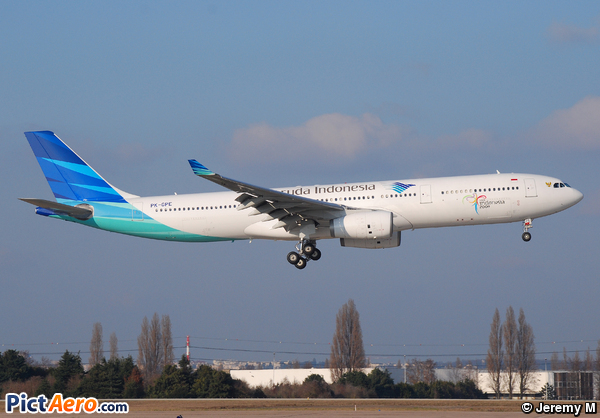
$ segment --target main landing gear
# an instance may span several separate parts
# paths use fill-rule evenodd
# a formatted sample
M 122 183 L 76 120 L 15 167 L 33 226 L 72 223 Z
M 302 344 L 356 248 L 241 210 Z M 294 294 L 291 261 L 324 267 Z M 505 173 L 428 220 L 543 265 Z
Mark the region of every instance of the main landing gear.
M 316 242 L 309 240 L 303 240 L 298 244 L 296 245 L 296 249 L 298 252 L 293 251 L 287 254 L 287 260 L 290 264 L 295 265 L 296 268 L 301 269 L 305 268 L 309 260 L 318 261 L 321 257 L 321 252 L 316 246 Z
M 532 228 L 532 219 L 529 218 L 523 221 L 523 227 L 524 231 L 522 235 L 522 237 L 523 241 L 528 242 L 531 240 L 531 233 L 528 232 L 529 229 Z

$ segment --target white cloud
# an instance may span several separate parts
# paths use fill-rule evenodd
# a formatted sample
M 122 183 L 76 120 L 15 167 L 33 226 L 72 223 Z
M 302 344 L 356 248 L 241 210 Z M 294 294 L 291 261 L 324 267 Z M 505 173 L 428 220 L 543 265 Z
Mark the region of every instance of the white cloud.
M 554 22 L 547 28 L 547 36 L 550 41 L 561 44 L 589 44 L 598 43 L 600 40 L 600 32 L 598 27 L 583 28 L 574 25 L 570 25 Z
M 600 97 L 589 96 L 583 99 L 570 108 L 558 110 L 539 123 L 530 133 L 534 140 L 552 148 L 567 149 L 571 149 L 575 148 L 588 150 L 600 148 Z
M 282 127 L 274 127 L 266 123 L 255 124 L 235 131 L 230 147 L 232 154 L 240 160 L 250 156 L 261 159 L 270 159 L 277 156 L 288 155 L 297 151 L 307 150 L 314 154 L 319 153 L 327 157 L 336 157 L 353 158 L 370 148 L 384 148 L 402 139 L 407 130 L 399 125 L 383 123 L 379 117 L 370 113 L 366 113 L 359 117 L 350 116 L 337 113 L 333 113 L 314 117 L 300 126 Z

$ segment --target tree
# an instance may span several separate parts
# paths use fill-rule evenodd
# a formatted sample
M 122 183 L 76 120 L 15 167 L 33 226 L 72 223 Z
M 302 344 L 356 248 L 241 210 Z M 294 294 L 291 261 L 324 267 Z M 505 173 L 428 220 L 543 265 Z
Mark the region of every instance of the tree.
M 214 370 L 212 367 L 205 365 L 201 365 L 195 372 L 193 376 L 194 380 L 192 387 L 193 394 L 197 397 L 202 398 L 226 398 L 233 397 L 235 392 L 233 379 L 228 372 Z
M 520 399 L 523 399 L 523 395 L 529 388 L 530 383 L 533 378 L 536 366 L 535 361 L 535 352 L 534 334 L 531 326 L 526 322 L 523 309 L 521 307 L 518 320 L 517 341 L 516 358 L 517 356 L 517 368 L 519 387 Z M 558 355 L 554 352 L 551 361 L 552 362 L 556 354 L 556 361 L 558 359 Z
M 436 363 L 432 359 L 428 359 L 424 362 L 416 359 L 413 359 L 409 364 L 407 368 L 407 378 L 410 384 L 416 384 L 422 382 L 427 384 L 431 384 L 436 381 L 435 373 Z
M 378 368 L 374 368 L 367 376 L 368 380 L 369 388 L 374 391 L 378 398 L 391 398 L 395 397 L 395 391 L 394 382 L 391 377 L 391 373 L 387 370 L 383 371 Z
M 142 322 L 141 333 L 138 337 L 138 358 L 137 363 L 143 373 L 144 381 L 149 384 L 160 375 L 163 363 L 163 350 L 161 350 L 161 325 L 157 313 L 154 313 L 151 323 L 145 316 Z
M 465 379 L 462 362 L 459 357 L 457 357 L 455 366 L 453 368 L 451 364 L 450 365 L 451 370 L 452 368 L 451 375 L 452 382 L 456 384 L 460 381 Z
M 505 375 L 506 386 L 508 390 L 509 396 L 512 400 L 513 390 L 514 390 L 515 376 L 517 369 L 517 325 L 513 308 L 510 306 L 507 308 L 505 322 L 502 327 L 505 350 Z
M 112 332 L 110 336 L 109 342 L 110 346 L 110 359 L 114 359 L 118 357 L 118 340 L 115 332 Z
M 501 374 L 503 366 L 503 360 L 504 354 L 502 336 L 502 326 L 498 309 L 496 308 L 491 327 L 489 339 L 489 347 L 487 357 L 486 356 L 487 369 L 490 375 L 490 380 L 491 386 L 495 393 L 496 398 L 500 399 L 501 387 Z
M 336 317 L 336 330 L 334 334 L 331 349 L 330 366 L 332 377 L 334 381 L 338 380 L 344 373 L 363 369 L 365 366 L 365 354 L 360 323 L 360 317 L 353 300 L 349 298 L 349 301 L 340 308 Z
M 187 398 L 192 396 L 191 388 L 192 386 L 192 370 L 190 364 L 185 355 L 183 354 L 178 367 L 172 364 L 166 365 L 162 373 L 153 386 L 150 391 L 150 396 L 160 398 Z
M 545 400 L 553 400 L 557 399 L 555 389 L 553 385 L 549 385 L 547 382 L 541 389 L 539 393 L 540 396 L 541 394 L 541 398 Z
M 169 315 L 162 315 L 161 322 L 161 336 L 163 356 L 163 365 L 169 365 L 174 363 L 173 345 L 171 329 L 171 323 Z
M 359 370 L 355 370 L 344 373 L 337 381 L 338 383 L 343 384 L 349 384 L 353 386 L 358 387 L 369 388 L 369 383 L 367 375 L 363 372 Z
M 75 381 L 83 375 L 84 371 L 79 354 L 72 354 L 67 349 L 62 356 L 56 368 L 52 372 L 56 380 L 55 381 L 53 389 L 54 393 L 62 393 L 66 395 L 71 385 L 69 384 L 73 379 Z
M 582 365 L 582 370 L 585 371 L 593 371 L 594 369 L 593 361 L 593 356 L 590 351 L 589 346 L 586 352 Z
M 115 358 L 107 360 L 103 358 L 101 362 L 92 367 L 80 383 L 78 391 L 78 395 L 89 397 L 93 397 L 106 399 L 115 398 L 124 398 L 125 380 L 132 374 L 133 370 L 138 368 L 134 364 L 132 357 L 128 356 L 127 358 Z
M 93 326 L 92 338 L 90 344 L 90 352 L 89 363 L 92 367 L 100 362 L 104 356 L 103 347 L 103 333 L 102 326 L 100 322 L 96 322 Z
M 561 369 L 560 364 L 561 364 L 557 352 L 553 352 L 550 359 L 551 365 L 551 370 L 556 371 Z
M 24 381 L 33 376 L 33 369 L 27 362 L 24 356 L 15 350 L 8 350 L 1 354 L 0 355 L 0 383 L 11 381 Z

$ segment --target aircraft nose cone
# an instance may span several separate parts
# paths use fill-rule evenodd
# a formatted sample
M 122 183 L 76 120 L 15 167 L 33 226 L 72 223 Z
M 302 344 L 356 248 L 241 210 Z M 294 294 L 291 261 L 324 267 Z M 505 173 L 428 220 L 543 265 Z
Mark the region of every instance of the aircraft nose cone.
M 571 206 L 576 204 L 582 200 L 584 196 L 581 192 L 575 189 L 572 189 L 573 193 L 572 201 Z

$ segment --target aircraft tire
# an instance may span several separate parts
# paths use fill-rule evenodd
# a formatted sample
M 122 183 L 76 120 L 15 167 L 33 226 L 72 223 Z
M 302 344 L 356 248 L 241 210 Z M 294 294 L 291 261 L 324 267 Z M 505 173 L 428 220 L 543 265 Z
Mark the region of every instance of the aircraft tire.
M 307 264 L 307 260 L 305 258 L 301 257 L 300 257 L 296 263 L 295 266 L 297 269 L 303 269 L 305 268 Z
M 523 241 L 528 242 L 531 240 L 531 233 L 527 232 L 524 232 L 522 235 L 522 237 Z
M 318 248 L 314 248 L 314 250 L 310 255 L 310 259 L 314 261 L 316 261 L 320 259 L 322 254 L 320 250 Z
M 310 257 L 312 253 L 316 250 L 315 246 L 309 243 L 306 243 L 302 249 L 302 250 L 304 254 Z
M 290 264 L 295 265 L 296 265 L 299 259 L 301 259 L 300 255 L 297 253 L 293 251 L 287 254 L 287 260 Z

